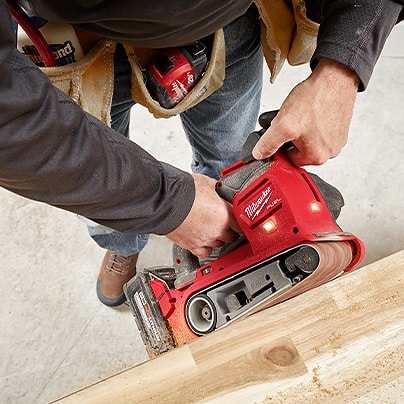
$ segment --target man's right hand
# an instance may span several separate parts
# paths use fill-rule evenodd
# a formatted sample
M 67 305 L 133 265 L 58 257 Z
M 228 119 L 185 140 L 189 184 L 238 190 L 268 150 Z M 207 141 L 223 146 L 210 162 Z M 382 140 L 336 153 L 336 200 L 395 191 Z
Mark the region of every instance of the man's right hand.
M 348 134 L 359 83 L 359 78 L 355 72 L 338 62 L 322 58 L 308 78 L 293 88 L 283 103 L 277 115 L 273 120 L 269 128 L 255 145 L 253 152 L 254 158 L 258 160 L 270 157 L 283 145 L 287 143 L 292 143 L 293 147 L 288 148 L 287 153 L 292 163 L 298 166 L 323 164 L 330 158 L 336 157 L 347 142 Z
M 233 242 L 237 240 L 241 231 L 232 211 L 231 204 L 219 197 L 215 190 L 216 181 L 206 176 L 198 174 L 193 174 L 196 192 L 194 203 L 186 219 L 173 231 L 165 236 L 183 248 L 190 251 L 195 255 L 201 258 L 207 258 L 211 253 L 213 248 L 217 248 L 228 242 Z

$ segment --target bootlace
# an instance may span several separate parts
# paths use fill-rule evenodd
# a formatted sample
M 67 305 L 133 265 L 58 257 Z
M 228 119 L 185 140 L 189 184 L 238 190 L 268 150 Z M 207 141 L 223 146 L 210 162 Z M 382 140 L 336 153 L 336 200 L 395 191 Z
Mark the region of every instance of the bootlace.
M 124 276 L 129 274 L 130 266 L 130 259 L 131 257 L 122 256 L 117 254 L 113 254 L 108 260 L 106 267 L 107 270 L 116 273 L 116 274 Z

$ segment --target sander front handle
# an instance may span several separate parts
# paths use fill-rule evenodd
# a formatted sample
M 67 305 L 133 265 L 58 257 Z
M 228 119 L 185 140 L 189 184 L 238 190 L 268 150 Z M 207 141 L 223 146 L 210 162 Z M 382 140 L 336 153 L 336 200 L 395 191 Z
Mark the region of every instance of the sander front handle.
M 262 113 L 259 117 L 259 122 L 261 129 L 257 131 L 253 131 L 247 138 L 244 143 L 242 149 L 242 155 L 241 160 L 242 158 L 243 163 L 247 164 L 255 160 L 252 154 L 253 149 L 257 142 L 270 126 L 272 121 L 276 116 L 279 110 L 272 110 L 274 111 L 269 111 Z

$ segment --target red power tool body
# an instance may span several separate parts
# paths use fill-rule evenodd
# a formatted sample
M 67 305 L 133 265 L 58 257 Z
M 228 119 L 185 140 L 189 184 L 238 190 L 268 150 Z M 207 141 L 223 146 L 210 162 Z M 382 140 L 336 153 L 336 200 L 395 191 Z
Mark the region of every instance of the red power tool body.
M 231 245 L 216 258 L 212 258 L 203 263 L 178 246 L 174 248 L 173 267 L 147 269 L 140 272 L 125 285 L 125 292 L 145 344 L 150 356 L 154 356 L 222 327 L 244 316 L 272 305 L 301 293 L 354 268 L 363 259 L 364 247 L 361 241 L 351 233 L 343 232 L 334 220 L 344 202 L 338 191 L 318 177 L 292 165 L 284 151 L 280 150 L 272 158 L 261 161 L 240 161 L 224 170 L 217 185 L 218 194 L 232 203 L 234 215 L 243 232 L 238 242 Z M 328 201 L 324 200 L 323 192 L 328 194 Z
M 181 101 L 196 84 L 202 76 L 207 64 L 207 55 L 205 46 L 201 41 L 197 41 L 189 46 L 177 48 L 169 48 L 161 52 L 153 59 L 148 68 L 144 70 L 147 86 L 150 92 L 160 104 L 162 106 L 168 109 L 172 108 Z

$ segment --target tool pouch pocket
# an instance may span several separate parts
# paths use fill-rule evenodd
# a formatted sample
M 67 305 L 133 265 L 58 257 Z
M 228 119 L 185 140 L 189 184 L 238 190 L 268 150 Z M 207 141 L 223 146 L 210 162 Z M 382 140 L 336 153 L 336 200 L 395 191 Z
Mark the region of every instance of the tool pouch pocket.
M 265 59 L 271 72 L 271 82 L 274 82 L 277 76 L 281 70 L 286 59 L 291 66 L 308 63 L 315 50 L 319 24 L 311 20 L 307 17 L 306 6 L 306 0 L 254 0 L 260 14 L 261 20 L 261 41 L 263 48 Z
M 164 108 L 153 98 L 147 88 L 142 68 L 136 55 L 134 47 L 125 45 L 125 49 L 132 69 L 132 97 L 138 103 L 144 106 L 157 118 L 168 118 L 179 114 L 196 105 L 222 86 L 225 74 L 225 43 L 223 30 L 221 29 L 214 34 L 210 56 L 205 73 L 199 81 L 183 99 L 171 109 Z
M 305 0 L 293 0 L 295 22 L 296 26 L 291 47 L 288 54 L 288 61 L 292 66 L 307 63 L 312 56 L 315 50 L 319 26 L 319 24 L 311 20 L 307 16 Z
M 113 90 L 114 86 L 114 54 L 116 43 L 109 40 L 100 40 L 84 57 L 73 63 L 64 66 L 52 67 L 45 67 L 41 68 L 55 86 L 68 95 L 84 110 L 101 120 L 101 121 L 110 127 L 110 111 L 112 103 Z

